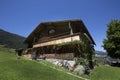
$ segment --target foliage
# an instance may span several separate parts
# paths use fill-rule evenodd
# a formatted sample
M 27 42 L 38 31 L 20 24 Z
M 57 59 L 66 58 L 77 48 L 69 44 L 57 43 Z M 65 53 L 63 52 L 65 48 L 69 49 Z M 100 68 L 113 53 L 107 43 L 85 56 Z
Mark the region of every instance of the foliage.
M 57 49 L 59 51 L 57 52 L 63 53 L 68 52 L 66 53 L 71 52 L 80 53 L 78 54 L 83 53 L 83 52 L 82 48 L 83 50 L 82 46 L 83 48 L 83 43 L 84 42 L 80 41 L 75 40 L 77 41 L 67 42 L 61 43 L 54 45 L 54 49 Z
M 120 75 L 119 77 L 120 72 L 120 68 L 116 67 L 106 66 L 101 66 L 97 67 L 92 71 L 91 76 L 91 80 L 120 80 Z
M 82 40 L 77 40 L 70 42 L 65 42 L 54 45 L 49 46 L 45 47 L 44 48 L 46 53 L 75 53 L 75 57 L 79 58 L 82 57 L 85 59 L 87 59 L 88 63 L 89 61 L 89 66 L 92 70 L 93 68 L 92 57 L 95 53 L 94 50 L 94 46 L 89 43 L 89 41 L 88 36 L 84 35 L 85 34 L 80 34 L 80 39 Z M 40 48 L 38 49 L 41 50 L 42 53 L 42 48 Z
M 120 58 L 120 21 L 118 20 L 112 20 L 108 25 L 108 30 L 106 31 L 107 35 L 107 39 L 104 39 L 103 43 L 105 44 L 103 46 L 106 51 L 107 51 L 109 56 L 113 58 Z
M 23 44 L 23 41 L 26 39 L 24 37 L 11 33 L 5 31 L 0 29 L 0 45 L 4 45 L 4 47 L 12 48 L 17 49 L 18 48 L 22 48 L 26 46 L 27 45 Z
M 82 40 L 84 44 L 83 46 L 83 50 L 84 54 L 85 54 L 83 58 L 87 58 L 87 60 L 89 63 L 89 68 L 92 69 L 94 68 L 93 63 L 93 62 L 92 58 L 95 53 L 94 46 L 94 45 L 89 43 L 92 41 L 89 41 L 89 39 L 87 35 L 86 34 L 82 34 L 80 35 Z M 86 62 L 86 64 L 87 64 L 87 63 Z
M 77 62 L 77 64 L 83 65 L 85 69 L 87 69 L 89 65 L 88 60 L 88 59 L 80 57 Z
M 0 51 L 0 73 L 1 71 L 0 76 L 0 80 L 80 80 L 79 78 L 72 76 L 63 72 L 58 71 L 42 64 L 38 62 L 34 61 L 24 60 L 26 59 L 22 58 L 19 60 L 17 60 L 15 54 L 11 54 L 7 52 L 4 51 Z
M 82 57 L 86 59 L 87 59 L 88 63 L 89 61 L 89 66 L 92 70 L 93 68 L 92 55 L 96 54 L 95 53 L 94 50 L 94 46 L 89 43 L 89 40 L 87 36 L 83 34 L 80 34 L 81 40 L 80 41 L 76 40 L 76 41 L 69 42 L 57 44 L 53 47 L 55 48 L 59 51 L 56 52 L 62 51 L 60 52 L 69 52 L 67 51 L 72 52 L 73 52 L 78 55 L 76 56 L 80 58 Z

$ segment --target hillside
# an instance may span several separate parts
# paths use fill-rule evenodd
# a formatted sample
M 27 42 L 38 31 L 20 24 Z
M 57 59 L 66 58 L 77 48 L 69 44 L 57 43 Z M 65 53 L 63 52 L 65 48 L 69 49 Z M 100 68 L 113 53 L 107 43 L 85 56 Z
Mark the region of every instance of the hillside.
M 19 60 L 16 60 L 16 56 L 13 52 L 13 54 L 6 51 L 0 51 L 0 73 L 1 71 L 0 76 L 0 80 L 85 80 L 83 79 L 82 79 L 73 75 L 68 74 L 67 72 L 63 72 L 55 69 L 54 68 L 50 68 L 47 64 L 46 66 L 43 62 L 45 61 L 33 61 L 25 59 L 23 57 Z
M 17 49 L 17 48 L 21 48 L 25 47 L 25 44 L 23 42 L 25 39 L 26 38 L 21 36 L 8 32 L 1 29 L 0 30 L 0 45 L 4 45 L 5 47 Z
M 91 79 L 89 80 L 120 80 L 120 75 L 119 77 L 120 72 L 120 68 L 119 67 L 105 66 L 99 66 L 95 67 L 96 68 L 92 71 L 91 75 Z

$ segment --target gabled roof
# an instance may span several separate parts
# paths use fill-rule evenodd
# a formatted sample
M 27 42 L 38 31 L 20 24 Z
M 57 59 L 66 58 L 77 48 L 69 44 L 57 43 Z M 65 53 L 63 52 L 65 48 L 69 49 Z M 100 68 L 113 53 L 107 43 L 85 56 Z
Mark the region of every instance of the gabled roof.
M 29 43 L 29 42 L 33 41 L 34 36 L 40 32 L 42 28 L 42 27 L 47 26 L 54 26 L 52 25 L 56 26 L 60 25 L 64 25 L 68 26 L 69 22 L 74 23 L 75 23 L 79 24 L 82 30 L 84 30 L 84 32 L 88 35 L 94 45 L 95 43 L 87 29 L 82 21 L 83 20 L 78 19 L 74 19 L 72 20 L 65 20 L 57 21 L 47 22 L 43 22 L 41 23 L 32 31 L 30 35 L 26 38 L 25 43 Z

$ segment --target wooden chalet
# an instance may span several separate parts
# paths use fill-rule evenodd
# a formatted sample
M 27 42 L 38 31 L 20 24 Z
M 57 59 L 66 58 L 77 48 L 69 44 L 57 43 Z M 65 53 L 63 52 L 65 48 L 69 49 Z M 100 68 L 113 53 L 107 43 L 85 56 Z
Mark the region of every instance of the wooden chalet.
M 82 21 L 83 20 L 77 19 L 73 20 L 65 20 L 59 21 L 47 22 L 43 22 L 39 24 L 27 38 L 24 42 L 28 44 L 28 48 L 35 50 L 37 55 L 39 56 L 43 54 L 47 57 L 45 58 L 58 58 L 67 59 L 71 59 L 75 57 L 76 57 L 76 52 L 75 54 L 73 50 L 72 53 L 69 49 L 68 52 L 60 52 L 59 49 L 55 49 L 53 48 L 54 46 L 55 45 L 63 43 L 75 41 L 79 41 L 81 40 L 81 36 L 79 35 L 83 34 L 86 35 L 87 38 L 90 44 L 95 45 L 95 43 L 87 29 Z

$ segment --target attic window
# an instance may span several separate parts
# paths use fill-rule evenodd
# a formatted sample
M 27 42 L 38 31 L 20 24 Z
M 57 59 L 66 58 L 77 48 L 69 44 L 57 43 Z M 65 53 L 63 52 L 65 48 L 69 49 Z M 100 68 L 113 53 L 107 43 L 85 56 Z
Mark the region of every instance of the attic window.
M 54 31 L 56 30 L 52 29 L 50 31 L 49 29 L 49 34 L 52 34 L 56 32 Z

